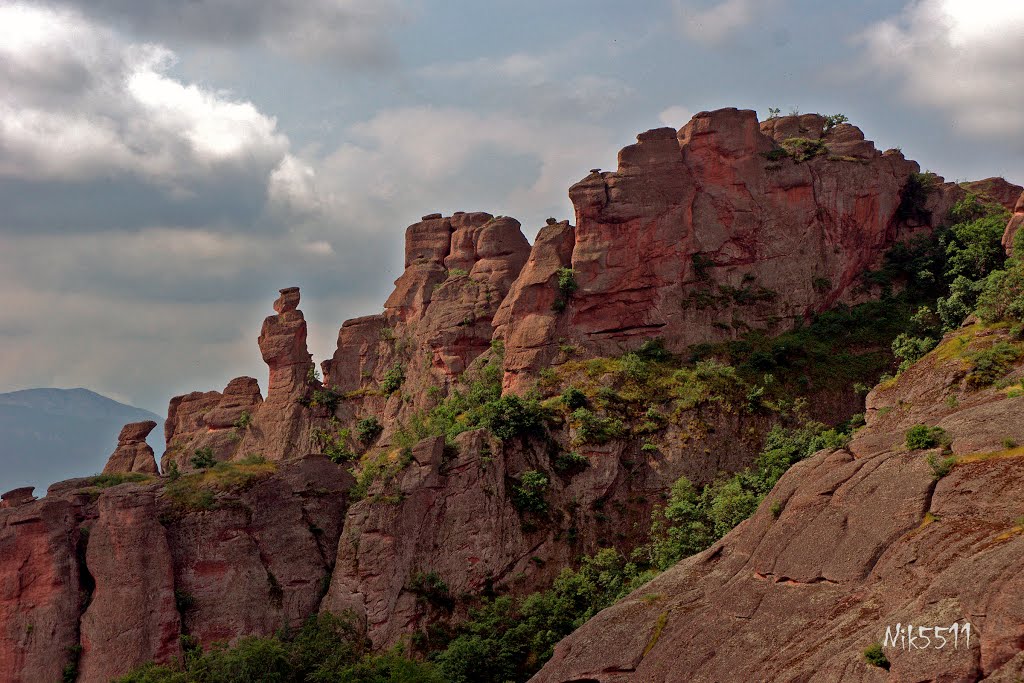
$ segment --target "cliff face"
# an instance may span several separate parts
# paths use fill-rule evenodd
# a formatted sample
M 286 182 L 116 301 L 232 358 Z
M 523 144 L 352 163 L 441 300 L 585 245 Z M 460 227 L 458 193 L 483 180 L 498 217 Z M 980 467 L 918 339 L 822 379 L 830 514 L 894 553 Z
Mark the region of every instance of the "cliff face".
M 773 680 L 829 681 L 1016 680 L 1024 673 L 1024 591 L 1019 567 L 1024 563 L 1024 538 L 1020 504 L 1024 488 L 1024 426 L 1019 419 L 1023 400 L 1017 392 L 999 388 L 973 389 L 965 379 L 969 354 L 1006 340 L 1006 330 L 973 325 L 947 337 L 943 344 L 891 384 L 879 386 L 868 397 L 867 426 L 857 432 L 848 448 L 818 454 L 790 469 L 752 518 L 742 523 L 715 546 L 682 562 L 598 616 L 560 643 L 551 662 L 533 679 L 539 682 Z M 873 644 L 884 644 L 886 628 L 946 626 L 971 623 L 971 639 L 943 648 L 884 646 L 891 671 L 867 664 L 863 652 Z M 939 449 L 909 450 L 903 442 L 906 431 L 918 424 L 941 427 L 949 435 L 955 464 L 945 477 L 935 473 Z M 1024 367 L 1018 362 L 998 385 L 1020 383 Z
M 295 626 L 316 611 L 332 570 L 351 477 L 341 468 L 319 457 L 294 461 L 280 471 L 271 463 L 246 465 L 161 482 L 141 473 L 118 485 L 109 476 L 56 483 L 40 501 L 26 500 L 0 513 L 0 680 L 16 682 L 60 680 L 65 666 L 77 666 L 80 681 L 107 681 L 149 661 L 169 661 L 181 654 L 180 635 L 188 634 L 204 645 L 249 634 L 269 635 L 283 626 Z
M 0 680 L 51 680 L 74 659 L 82 681 L 102 681 L 149 660 L 167 661 L 181 654 L 180 634 L 203 644 L 274 632 L 321 610 L 354 610 L 378 649 L 397 643 L 453 609 L 423 599 L 422 576 L 442 576 L 449 599 L 492 591 L 524 593 L 543 587 L 580 556 L 609 544 L 627 551 L 644 540 L 653 506 L 682 474 L 700 485 L 750 464 L 771 426 L 792 416 L 793 409 L 767 406 L 730 374 L 666 376 L 650 391 L 610 358 L 657 337 L 676 353 L 695 343 L 732 339 L 750 328 L 775 333 L 839 302 L 857 302 L 878 294 L 860 281 L 896 241 L 936 228 L 964 189 L 923 174 L 897 151 L 879 152 L 850 124 L 828 127 L 821 116 L 782 117 L 758 124 L 753 112 L 725 110 L 699 114 L 681 130 L 650 130 L 621 152 L 617 172 L 593 173 L 570 189 L 578 225 L 549 221 L 531 247 L 514 219 L 482 213 L 431 214 L 406 230 L 406 267 L 381 313 L 344 322 L 336 351 L 317 374 L 306 345 L 306 325 L 296 288 L 283 289 L 257 340 L 270 374 L 265 398 L 255 378 L 234 378 L 225 389 L 174 397 L 169 405 L 160 478 L 142 440 L 148 424 L 128 425 L 102 479 L 64 481 L 37 502 L 28 490 L 5 493 L 0 522 Z M 918 522 L 933 496 L 919 461 L 906 461 L 893 446 L 874 445 L 888 419 L 876 405 L 871 424 L 846 452 L 821 455 L 786 478 L 795 497 L 802 471 L 815 482 L 774 521 L 760 513 L 719 547 L 738 550 L 703 555 L 658 580 L 682 577 L 663 592 L 681 605 L 698 594 L 678 587 L 693 580 L 727 585 L 743 552 L 763 558 L 742 599 L 706 597 L 709 613 L 753 614 L 766 594 L 805 584 L 824 591 L 867 579 L 884 547 Z M 456 434 L 422 427 L 438 408 L 456 422 L 471 411 L 460 396 L 557 394 L 568 386 L 584 387 L 589 416 L 563 410 L 525 433 L 499 438 L 476 423 Z M 896 483 L 871 482 L 894 499 L 880 540 L 868 528 L 880 510 L 834 508 L 829 481 L 851 488 L 891 458 Z M 588 628 L 562 649 L 543 680 L 568 680 L 584 667 L 571 653 L 606 647 Z M 834 531 L 847 541 L 846 551 L 774 560 L 806 528 L 820 545 Z M 646 649 L 650 611 L 629 602 L 620 608 L 640 615 L 617 637 Z M 578 675 L 607 681 L 649 660 L 627 649 L 625 658 Z M 544 480 L 544 510 L 524 508 L 521 488 L 527 474 Z M 653 623 L 668 634 L 684 619 L 657 611 Z M 783 613 L 798 604 L 778 598 L 778 616 L 802 625 Z M 723 382 L 725 394 L 709 399 L 708 382 Z M 853 406 L 841 403 L 823 412 L 847 416 Z M 771 532 L 781 534 L 770 549 L 757 545 Z M 663 386 L 693 389 L 683 398 Z
M 771 119 L 759 124 L 753 111 L 723 110 L 698 114 L 678 132 L 667 127 L 639 134 L 637 143 L 620 151 L 616 172 L 594 172 L 570 189 L 577 222 L 573 238 L 562 237 L 558 247 L 538 239 L 531 263 L 547 264 L 541 271 L 529 271 L 532 280 L 549 271 L 557 258 L 559 266 L 573 268 L 577 288 L 561 316 L 550 316 L 548 299 L 527 288 L 512 291 L 496 321 L 499 337 L 506 340 L 506 387 L 524 391 L 541 368 L 558 360 L 558 345 L 572 342 L 598 354 L 617 354 L 652 336 L 663 336 L 672 350 L 681 351 L 691 344 L 733 338 L 747 329 L 781 330 L 835 304 L 864 298 L 859 278 L 893 243 L 941 221 L 963 190 L 938 178 L 928 180 L 933 190 L 916 206 L 903 199 L 920 166 L 893 149 L 883 154 L 856 127 L 844 123 L 829 128 L 824 117 L 812 114 Z

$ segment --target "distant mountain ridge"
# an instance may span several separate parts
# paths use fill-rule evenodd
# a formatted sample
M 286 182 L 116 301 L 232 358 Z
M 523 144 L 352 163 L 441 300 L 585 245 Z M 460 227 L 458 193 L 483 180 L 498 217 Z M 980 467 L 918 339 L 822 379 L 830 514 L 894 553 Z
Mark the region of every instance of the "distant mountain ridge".
M 36 495 L 42 495 L 50 483 L 70 477 L 85 476 L 101 471 L 107 458 L 116 446 L 118 434 L 124 423 L 152 419 L 160 425 L 149 438 L 156 452 L 162 451 L 162 418 L 149 411 L 124 404 L 86 389 L 35 388 L 0 394 L 0 492 L 29 484 L 37 487 Z

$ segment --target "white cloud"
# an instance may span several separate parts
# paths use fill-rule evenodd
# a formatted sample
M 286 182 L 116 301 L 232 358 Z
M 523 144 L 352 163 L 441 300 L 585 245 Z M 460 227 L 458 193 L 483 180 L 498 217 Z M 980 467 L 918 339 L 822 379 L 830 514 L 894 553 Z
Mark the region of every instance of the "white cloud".
M 1024 3 L 1014 0 L 920 0 L 907 5 L 901 15 L 873 25 L 858 38 L 864 43 L 863 59 L 872 73 L 886 74 L 897 79 L 906 100 L 916 105 L 942 109 L 950 115 L 955 126 L 967 132 L 988 136 L 1008 136 L 1017 141 L 1024 124 L 1024 51 L 1021 47 L 1021 38 L 1024 34 Z
M 686 124 L 692 118 L 693 114 L 686 106 L 676 105 L 667 108 L 658 114 L 659 122 L 666 126 L 676 128 L 680 128 Z
M 315 166 L 318 190 L 331 215 L 344 216 L 359 226 L 392 225 L 399 227 L 429 211 L 481 210 L 512 215 L 522 220 L 527 231 L 540 226 L 547 215 L 569 216 L 570 206 L 565 194 L 568 186 L 585 175 L 585 169 L 615 159 L 616 141 L 608 129 L 569 120 L 559 123 L 502 112 L 488 113 L 453 107 L 409 107 L 381 111 L 368 120 L 350 127 L 351 139 L 323 160 L 306 160 Z
M 128 174 L 187 194 L 188 186 L 229 166 L 245 169 L 246 174 L 262 167 L 268 174 L 288 152 L 288 139 L 276 130 L 276 121 L 260 112 L 252 103 L 234 100 L 229 94 L 178 82 L 166 74 L 175 56 L 162 46 L 132 43 L 74 11 L 17 3 L 0 5 L 0 89 L 7 94 L 0 110 L 0 175 L 22 179 L 81 181 L 112 174 Z
M 774 4 L 775 0 L 722 0 L 710 6 L 695 7 L 692 0 L 675 0 L 673 8 L 677 25 L 688 37 L 706 44 L 718 44 L 730 38 L 736 33 L 750 25 L 764 12 Z

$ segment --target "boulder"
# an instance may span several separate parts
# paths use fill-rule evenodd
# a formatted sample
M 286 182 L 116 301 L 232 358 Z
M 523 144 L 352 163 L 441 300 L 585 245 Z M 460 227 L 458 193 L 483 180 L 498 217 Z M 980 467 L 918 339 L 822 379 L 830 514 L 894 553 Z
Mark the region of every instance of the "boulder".
M 134 473 L 159 474 L 152 448 L 146 442 L 146 438 L 152 430 L 156 427 L 157 423 L 152 420 L 126 424 L 120 432 L 116 449 L 108 460 L 103 470 L 103 474 L 124 473 Z

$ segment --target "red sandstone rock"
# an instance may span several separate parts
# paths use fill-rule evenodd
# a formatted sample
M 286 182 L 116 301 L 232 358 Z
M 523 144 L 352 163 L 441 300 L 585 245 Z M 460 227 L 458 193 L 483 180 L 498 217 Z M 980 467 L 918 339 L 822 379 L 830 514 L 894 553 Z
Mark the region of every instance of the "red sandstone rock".
M 1017 418 L 1020 400 L 997 389 L 966 391 L 959 359 L 933 353 L 901 375 L 895 385 L 876 388 L 869 398 L 868 426 L 858 432 L 848 449 L 821 452 L 787 472 L 756 513 L 709 550 L 685 560 L 603 612 L 558 645 L 554 657 L 533 680 L 542 683 L 568 682 L 801 680 L 806 681 L 941 681 L 1014 680 L 1024 672 L 1020 650 L 1024 629 L 1024 583 L 1018 570 L 1024 560 L 1018 501 L 1024 496 L 1024 459 L 1004 445 L 1007 440 L 1024 441 L 1024 426 Z M 884 642 L 886 628 L 901 624 L 948 626 L 955 622 L 973 624 L 973 639 L 957 649 L 908 650 L 890 646 L 883 649 L 893 666 L 888 674 L 864 661 L 863 652 L 870 644 Z M 918 423 L 942 426 L 952 437 L 952 450 L 962 461 L 936 483 L 925 451 L 908 452 L 903 443 L 905 430 Z M 950 394 L 959 398 L 955 408 L 946 399 Z M 991 342 L 981 337 L 975 347 Z
M 108 460 L 103 470 L 103 474 L 118 473 L 130 473 L 134 472 L 150 474 L 158 474 L 153 450 L 146 442 L 146 438 L 156 426 L 156 421 L 145 421 L 126 424 L 121 431 L 118 440 L 118 444 L 114 452 Z
M 87 569 L 96 582 L 92 599 L 81 620 L 81 641 L 83 648 L 79 669 L 81 681 L 106 681 L 125 674 L 148 661 L 167 662 L 180 656 L 180 619 L 175 600 L 174 569 L 165 529 L 159 522 L 153 487 L 141 490 L 131 487 L 116 487 L 98 500 L 98 520 L 90 530 L 86 559 Z
M 1012 212 L 1014 210 L 1020 196 L 1024 191 L 1024 187 L 1011 183 L 1000 177 L 991 177 L 982 180 L 960 183 L 961 187 L 969 192 L 976 194 L 995 202 Z
M 1021 226 L 1024 225 L 1024 192 L 1022 192 L 1015 205 L 1013 214 L 1010 219 L 1007 226 L 1002 239 L 1002 243 L 1008 254 L 1012 254 L 1016 235 Z
M 4 508 L 15 507 L 29 503 L 36 500 L 33 494 L 35 487 L 30 486 L 14 489 L 5 493 L 0 496 L 0 508 Z
M 881 155 L 853 125 L 841 124 L 824 133 L 824 118 L 816 115 L 772 119 L 759 126 L 754 111 L 724 110 L 699 113 L 677 133 L 668 128 L 649 131 L 620 152 L 617 172 L 593 173 L 569 189 L 577 214 L 571 263 L 579 287 L 556 326 L 546 320 L 519 339 L 507 334 L 507 387 L 524 388 L 552 354 L 535 354 L 535 348 L 551 348 L 559 336 L 590 354 L 618 354 L 646 338 L 662 336 L 675 351 L 694 343 L 731 338 L 750 328 L 774 331 L 841 301 L 857 301 L 861 273 L 879 260 L 892 244 L 915 230 L 932 228 L 944 219 L 950 205 L 964 191 L 939 179 L 925 207 L 911 220 L 900 216 L 901 192 L 918 166 L 896 153 Z M 524 290 L 516 288 L 503 306 L 519 312 L 515 320 L 547 315 L 547 301 L 520 302 Z M 796 137 L 821 143 L 820 153 L 800 161 L 776 145 Z M 916 222 L 930 214 L 929 224 Z
M 176 463 L 179 469 L 183 471 L 191 468 L 190 460 L 198 449 L 211 448 L 217 461 L 229 460 L 239 451 L 239 447 L 246 430 L 235 426 L 239 424 L 245 414 L 251 419 L 263 401 L 257 380 L 249 377 L 240 377 L 230 381 L 223 392 L 196 392 L 171 399 L 165 424 L 165 437 L 167 446 L 161 462 L 162 469 L 166 472 L 172 462 Z
M 78 626 L 80 590 L 76 553 L 79 532 L 74 515 L 74 506 L 65 500 L 45 498 L 34 503 L 0 511 L 0 680 L 16 683 L 34 683 L 38 681 L 59 681 L 69 658 L 68 649 L 78 643 Z

